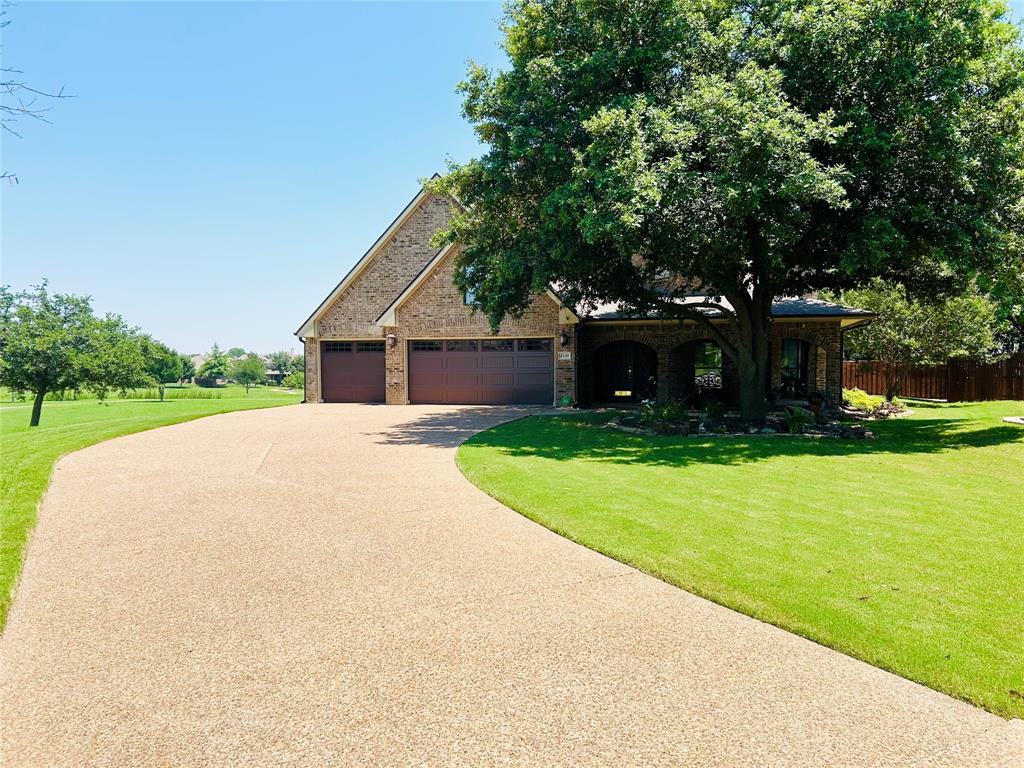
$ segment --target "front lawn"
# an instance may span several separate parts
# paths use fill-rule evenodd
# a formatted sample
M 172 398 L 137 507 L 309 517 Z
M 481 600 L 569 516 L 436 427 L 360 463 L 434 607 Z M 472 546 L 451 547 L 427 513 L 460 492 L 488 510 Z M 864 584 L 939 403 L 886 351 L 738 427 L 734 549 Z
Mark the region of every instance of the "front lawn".
M 513 509 L 567 537 L 699 595 L 1006 716 L 1024 718 L 1024 428 L 1001 422 L 1001 416 L 1024 414 L 1024 403 L 1001 402 L 950 406 L 910 402 L 914 416 L 872 424 L 878 439 L 853 441 L 780 437 L 644 437 L 602 428 L 608 414 L 531 417 L 478 434 L 459 449 L 458 464 L 469 479 Z
M 47 486 L 53 465 L 60 456 L 113 437 L 224 412 L 299 403 L 303 394 L 270 387 L 257 387 L 246 396 L 242 387 L 174 393 L 181 398 L 164 401 L 108 399 L 105 405 L 93 400 L 46 401 L 43 405 L 40 427 L 28 428 L 31 403 L 11 403 L 7 391 L 0 403 L 0 631 L 3 626 L 21 566 L 25 542 L 35 522 L 38 504 Z

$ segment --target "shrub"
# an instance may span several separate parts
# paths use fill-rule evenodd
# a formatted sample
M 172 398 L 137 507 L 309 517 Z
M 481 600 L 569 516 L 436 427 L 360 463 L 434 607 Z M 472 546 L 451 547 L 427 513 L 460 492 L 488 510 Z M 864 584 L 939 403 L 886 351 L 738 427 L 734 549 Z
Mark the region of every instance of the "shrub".
M 684 422 L 688 420 L 688 414 L 684 406 L 678 402 L 657 403 L 652 401 L 644 401 L 639 411 L 639 422 L 646 427 L 650 427 L 656 422 Z
M 884 397 L 880 395 L 871 395 L 858 388 L 843 389 L 843 403 L 846 407 L 866 413 L 873 414 L 879 410 L 886 402 Z
M 806 427 L 815 421 L 815 416 L 810 410 L 795 406 L 788 406 L 785 413 L 784 420 L 790 434 L 799 434 L 803 432 Z

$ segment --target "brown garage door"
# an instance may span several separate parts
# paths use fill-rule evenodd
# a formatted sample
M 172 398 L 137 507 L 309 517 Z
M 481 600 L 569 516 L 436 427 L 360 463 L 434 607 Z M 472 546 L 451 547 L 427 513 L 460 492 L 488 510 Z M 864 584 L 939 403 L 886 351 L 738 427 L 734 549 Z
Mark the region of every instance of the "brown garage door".
M 489 339 L 409 341 L 409 383 L 410 401 L 415 403 L 488 404 L 551 404 L 553 400 L 553 339 Z
M 385 349 L 383 341 L 328 341 L 321 344 L 321 368 L 322 374 L 321 395 L 324 402 L 385 402 Z

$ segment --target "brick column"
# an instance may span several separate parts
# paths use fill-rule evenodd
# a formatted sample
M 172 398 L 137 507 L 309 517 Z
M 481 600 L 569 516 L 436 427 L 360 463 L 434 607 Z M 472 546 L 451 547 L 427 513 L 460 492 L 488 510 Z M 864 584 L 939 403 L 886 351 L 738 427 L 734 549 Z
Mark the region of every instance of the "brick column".
M 408 403 L 408 396 L 406 384 L 406 367 L 407 343 L 396 327 L 386 327 L 384 331 L 385 337 L 385 366 L 386 388 L 386 403 L 390 405 L 403 405 Z M 393 346 L 388 336 L 392 335 L 396 337 Z

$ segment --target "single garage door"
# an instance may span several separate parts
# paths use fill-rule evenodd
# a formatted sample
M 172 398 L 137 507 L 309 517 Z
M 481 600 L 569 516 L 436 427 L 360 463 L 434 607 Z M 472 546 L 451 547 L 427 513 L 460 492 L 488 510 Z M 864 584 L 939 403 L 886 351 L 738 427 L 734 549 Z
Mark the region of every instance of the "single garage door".
M 409 342 L 409 384 L 410 402 L 417 403 L 484 404 L 553 404 L 553 339 L 488 339 L 426 340 Z
M 321 368 L 322 374 L 321 395 L 324 402 L 385 402 L 385 348 L 384 341 L 322 341 L 321 354 Z

